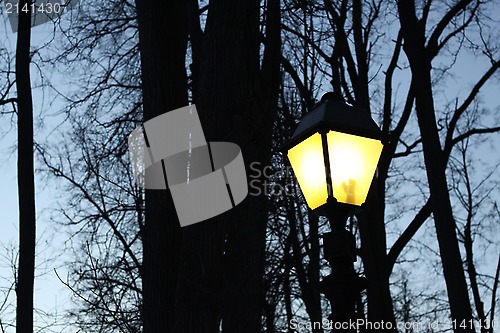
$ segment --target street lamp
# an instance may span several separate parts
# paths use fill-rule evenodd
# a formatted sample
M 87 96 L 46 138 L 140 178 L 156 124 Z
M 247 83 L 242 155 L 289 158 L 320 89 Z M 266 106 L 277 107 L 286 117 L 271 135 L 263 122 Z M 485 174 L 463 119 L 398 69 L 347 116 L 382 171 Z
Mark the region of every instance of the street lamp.
M 359 206 L 364 203 L 382 150 L 382 133 L 367 111 L 343 103 L 335 93 L 327 93 L 316 108 L 304 116 L 287 145 L 288 157 L 308 206 L 314 210 L 333 198 L 338 202 Z
M 383 147 L 383 137 L 382 132 L 366 110 L 345 104 L 342 97 L 335 93 L 327 93 L 313 110 L 304 116 L 291 138 L 284 148 L 305 199 L 310 209 L 328 217 L 332 231 L 324 235 L 324 254 L 332 268 L 332 273 L 321 282 L 320 290 L 329 300 L 332 306 L 332 314 L 330 318 L 335 322 L 340 324 L 356 320 L 356 299 L 360 291 L 364 289 L 364 280 L 355 273 L 353 264 L 356 260 L 354 235 L 346 229 L 346 222 L 352 207 L 360 206 L 365 202 Z

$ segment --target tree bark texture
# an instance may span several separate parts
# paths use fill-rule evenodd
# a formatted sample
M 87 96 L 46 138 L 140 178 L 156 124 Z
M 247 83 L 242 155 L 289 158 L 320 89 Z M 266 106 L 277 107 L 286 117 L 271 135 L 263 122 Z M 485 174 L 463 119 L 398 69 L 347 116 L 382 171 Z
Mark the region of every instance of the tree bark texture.
M 154 0 L 142 0 L 136 2 L 138 13 L 142 77 L 144 122 L 166 112 L 188 105 L 187 86 L 187 77 L 185 65 L 187 42 L 187 9 L 185 0 L 164 1 Z M 166 190 L 146 190 L 145 199 L 145 225 L 142 236 L 143 246 L 143 306 L 142 311 L 145 333 L 171 332 L 175 316 L 174 308 L 181 238 L 180 226 L 170 192 Z

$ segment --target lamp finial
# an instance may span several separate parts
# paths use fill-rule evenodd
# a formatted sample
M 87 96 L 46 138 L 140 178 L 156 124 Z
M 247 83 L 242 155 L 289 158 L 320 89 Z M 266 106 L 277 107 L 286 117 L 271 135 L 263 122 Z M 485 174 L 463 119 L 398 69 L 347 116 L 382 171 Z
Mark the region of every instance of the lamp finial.
M 324 94 L 321 99 L 321 103 L 322 103 L 328 100 L 331 101 L 345 102 L 345 101 L 342 95 L 338 92 L 328 92 Z

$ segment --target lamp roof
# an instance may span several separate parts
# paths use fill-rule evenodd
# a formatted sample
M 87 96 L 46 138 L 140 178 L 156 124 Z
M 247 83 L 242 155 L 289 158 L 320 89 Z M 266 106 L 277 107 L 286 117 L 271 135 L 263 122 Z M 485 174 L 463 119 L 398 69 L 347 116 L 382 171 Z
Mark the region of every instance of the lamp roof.
M 289 148 L 316 132 L 327 131 L 331 130 L 370 138 L 379 140 L 383 140 L 383 136 L 382 132 L 378 126 L 373 120 L 368 112 L 361 108 L 348 105 L 338 100 L 324 99 L 320 104 L 302 118 L 289 142 L 286 146 Z

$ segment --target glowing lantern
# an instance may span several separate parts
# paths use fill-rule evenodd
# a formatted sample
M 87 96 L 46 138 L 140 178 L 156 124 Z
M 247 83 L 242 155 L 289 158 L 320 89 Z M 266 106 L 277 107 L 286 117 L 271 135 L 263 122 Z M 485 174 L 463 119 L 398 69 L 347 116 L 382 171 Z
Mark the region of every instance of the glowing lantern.
M 383 148 L 382 139 L 382 133 L 367 111 L 357 107 L 350 106 L 340 101 L 336 94 L 328 92 L 317 106 L 302 119 L 289 142 L 285 147 L 291 165 L 307 203 L 311 209 L 315 209 L 327 203 L 328 199 L 334 199 L 338 202 L 359 206 L 365 202 Z

